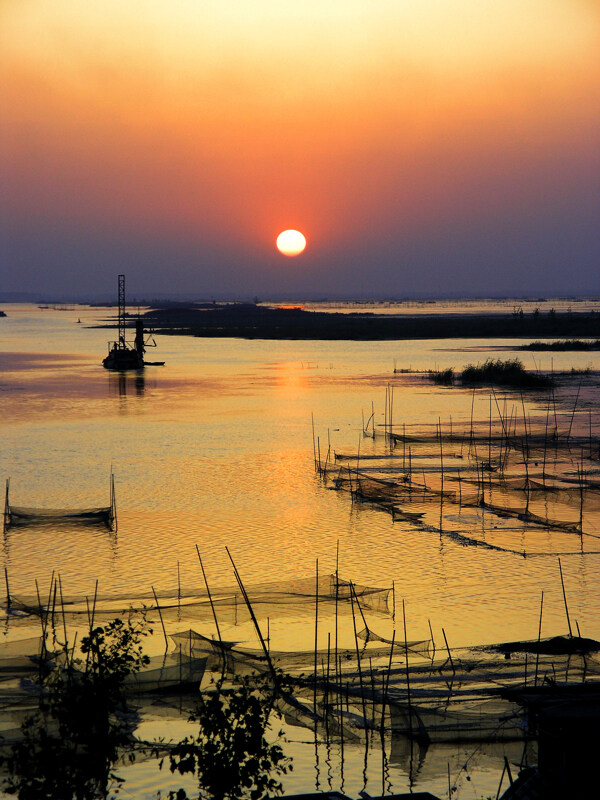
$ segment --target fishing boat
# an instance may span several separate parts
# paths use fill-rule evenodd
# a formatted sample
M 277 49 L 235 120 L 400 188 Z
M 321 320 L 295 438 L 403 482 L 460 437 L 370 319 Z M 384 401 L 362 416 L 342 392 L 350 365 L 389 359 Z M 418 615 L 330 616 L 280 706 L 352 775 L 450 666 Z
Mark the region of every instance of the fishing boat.
M 147 347 L 156 347 L 156 342 L 152 336 L 145 333 L 142 319 L 139 315 L 135 322 L 135 338 L 133 342 L 127 341 L 126 332 L 125 275 L 121 273 L 118 277 L 118 336 L 116 341 L 109 342 L 107 355 L 103 360 L 102 364 L 106 369 L 115 370 L 137 370 L 142 369 L 150 363 L 163 366 L 164 362 L 145 362 L 144 355 Z

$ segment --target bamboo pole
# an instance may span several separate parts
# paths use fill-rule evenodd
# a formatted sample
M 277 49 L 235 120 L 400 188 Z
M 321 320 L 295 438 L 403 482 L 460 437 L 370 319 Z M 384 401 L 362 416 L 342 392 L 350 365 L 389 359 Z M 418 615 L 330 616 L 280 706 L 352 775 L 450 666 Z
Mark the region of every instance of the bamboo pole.
M 433 649 L 432 660 L 434 659 L 436 650 L 435 641 L 431 624 L 430 620 L 428 617 L 428 622 L 430 633 L 432 644 Z
M 339 641 L 338 637 L 339 597 L 339 538 L 336 544 L 336 559 L 335 582 L 336 582 L 335 589 L 335 649 L 336 671 L 336 676 L 338 675 L 337 671 L 338 657 L 338 647 Z
M 10 480 L 8 477 L 6 481 L 5 496 L 5 501 L 3 517 L 3 534 L 5 534 L 7 529 L 9 525 L 10 515 L 9 492 Z
M 11 607 L 11 598 L 9 582 L 8 571 L 7 567 L 5 565 L 4 570 L 5 577 L 6 593 L 6 598 L 7 610 L 10 611 Z
M 456 672 L 447 639 L 445 631 L 443 627 L 442 626 L 442 631 L 444 640 L 445 642 L 449 660 L 450 662 L 453 673 L 455 673 Z
M 222 647 L 223 643 L 215 607 L 214 604 L 201 557 L 197 543 L 196 545 L 196 549 L 205 585 L 211 608 L 219 642 Z M 225 665 L 225 655 L 223 652 L 223 659 Z
M 409 731 L 411 743 L 411 749 L 412 747 L 412 711 L 410 685 L 409 664 L 408 650 L 407 633 L 405 607 L 405 601 L 403 597 L 402 605 L 403 613 L 403 625 L 404 629 L 405 651 L 406 677 L 409 720 Z
M 558 560 L 561 582 L 564 602 L 566 615 L 568 624 L 570 638 L 572 638 L 572 631 L 568 607 L 563 575 L 561 561 L 559 556 Z
M 156 604 L 162 628 L 165 641 L 165 653 L 168 649 L 168 639 L 164 623 L 160 606 L 154 587 L 152 586 L 152 590 Z
M 319 593 L 319 580 L 318 557 L 316 560 L 316 573 L 315 596 L 315 621 L 314 644 L 314 693 L 313 702 L 315 718 L 316 720 L 317 692 L 317 665 L 318 635 L 318 615 Z M 337 615 L 337 579 L 336 581 L 336 617 Z
M 385 713 L 387 702 L 391 672 L 392 661 L 394 649 L 396 631 L 393 629 L 387 672 L 387 678 L 384 673 L 384 686 L 382 708 L 381 733 L 383 737 L 385 718 Z
M 357 667 L 358 671 L 364 722 L 365 726 L 366 737 L 368 740 L 367 725 L 367 719 L 362 670 L 361 663 L 356 626 L 353 597 L 355 593 L 353 584 L 350 581 L 350 595 L 352 612 L 354 635 L 355 644 L 357 659 Z
M 582 383 L 582 379 L 581 377 L 578 387 L 574 405 L 572 413 L 566 441 L 569 442 L 571 435 L 574 418 L 579 398 L 580 391 Z
M 443 449 L 442 432 L 441 423 L 441 419 L 442 418 L 438 417 L 438 431 L 439 435 L 440 455 L 441 482 L 441 503 L 443 503 L 444 481 L 444 472 Z
M 234 561 L 227 546 L 226 551 L 232 564 L 237 582 L 249 612 L 263 650 L 271 673 L 275 684 L 276 690 L 279 685 L 279 680 L 263 637 L 247 593 Z
M 537 686 L 538 676 L 539 660 L 540 650 L 541 634 L 542 624 L 543 606 L 544 594 L 543 589 L 541 593 L 540 610 L 539 622 L 538 631 L 538 646 L 536 654 L 536 662 L 535 669 L 534 686 Z

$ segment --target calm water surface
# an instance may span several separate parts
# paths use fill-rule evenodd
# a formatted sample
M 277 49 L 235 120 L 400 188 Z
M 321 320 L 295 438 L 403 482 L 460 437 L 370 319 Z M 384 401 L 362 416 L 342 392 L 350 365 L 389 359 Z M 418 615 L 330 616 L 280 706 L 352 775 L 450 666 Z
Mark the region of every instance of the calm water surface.
M 0 320 L 0 478 L 11 478 L 11 499 L 15 505 L 70 507 L 107 504 L 111 466 L 116 476 L 119 533 L 81 527 L 10 529 L 5 536 L 2 556 L 14 595 L 33 596 L 36 581 L 48 586 L 52 572 L 59 572 L 67 594 L 92 595 L 97 578 L 101 593 L 140 595 L 151 591 L 177 592 L 178 569 L 183 593 L 191 593 L 202 585 L 194 546 L 200 549 L 212 587 L 227 587 L 234 581 L 224 546 L 228 546 L 246 583 L 285 582 L 314 574 L 316 558 L 323 573 L 334 570 L 338 542 L 341 575 L 363 585 L 395 586 L 397 603 L 405 599 L 409 638 L 425 638 L 444 627 L 452 646 L 536 637 L 540 595 L 544 590 L 544 635 L 566 633 L 566 620 L 556 558 L 529 558 L 459 546 L 429 532 L 418 532 L 371 508 L 352 506 L 346 494 L 325 489 L 313 472 L 312 415 L 323 456 L 328 442 L 338 452 L 374 452 L 377 445 L 361 437 L 363 410 L 368 417 L 373 402 L 378 423 L 383 421 L 386 386 L 394 384 L 394 423 L 412 425 L 469 419 L 472 393 L 435 387 L 423 381 L 393 374 L 393 367 L 419 369 L 456 368 L 485 359 L 489 353 L 476 351 L 474 341 L 352 342 L 273 342 L 160 336 L 155 357 L 167 365 L 147 368 L 144 373 L 110 374 L 100 366 L 111 331 L 91 327 L 106 313 L 99 309 L 43 310 L 30 306 L 3 306 L 9 316 Z M 597 577 L 600 555 L 575 554 L 562 559 L 570 610 L 585 635 L 600 639 L 600 594 Z M 521 354 L 527 368 L 600 368 L 599 353 Z M 282 618 L 271 622 L 273 646 L 311 647 L 312 620 Z M 294 744 L 296 770 L 286 786 L 295 792 L 315 787 L 314 744 Z M 156 779 L 140 764 L 133 769 L 129 796 L 150 797 Z M 498 775 L 483 766 L 477 791 L 496 790 Z M 511 341 L 494 341 L 494 357 L 512 357 Z M 475 416 L 488 415 L 488 393 L 475 398 Z M 393 619 L 382 615 L 377 623 L 383 635 L 391 635 Z M 357 785 L 345 785 L 349 795 L 361 789 L 363 763 L 355 768 Z M 394 788 L 406 787 L 406 776 L 395 766 Z M 310 733 L 291 728 L 290 737 L 297 742 L 310 739 Z M 446 792 L 441 776 L 423 788 Z M 375 791 L 381 764 L 371 764 Z M 481 796 L 466 786 L 461 798 Z M 594 415 L 594 437 L 600 432 Z

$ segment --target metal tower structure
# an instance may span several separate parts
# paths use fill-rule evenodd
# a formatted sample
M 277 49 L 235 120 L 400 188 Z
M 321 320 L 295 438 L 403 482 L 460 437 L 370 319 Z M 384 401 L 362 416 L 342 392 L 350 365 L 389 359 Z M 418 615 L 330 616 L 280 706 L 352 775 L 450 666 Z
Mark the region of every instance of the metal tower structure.
M 126 348 L 125 329 L 126 328 L 125 321 L 125 274 L 118 274 L 118 344 L 119 348 Z

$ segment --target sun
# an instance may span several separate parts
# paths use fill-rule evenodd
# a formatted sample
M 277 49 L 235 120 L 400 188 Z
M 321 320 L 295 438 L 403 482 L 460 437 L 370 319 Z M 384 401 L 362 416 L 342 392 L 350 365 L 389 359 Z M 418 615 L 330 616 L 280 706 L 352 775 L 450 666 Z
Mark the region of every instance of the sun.
M 280 233 L 277 238 L 276 243 L 278 250 L 283 254 L 287 256 L 296 256 L 303 252 L 306 246 L 306 238 L 299 230 L 289 229 Z

